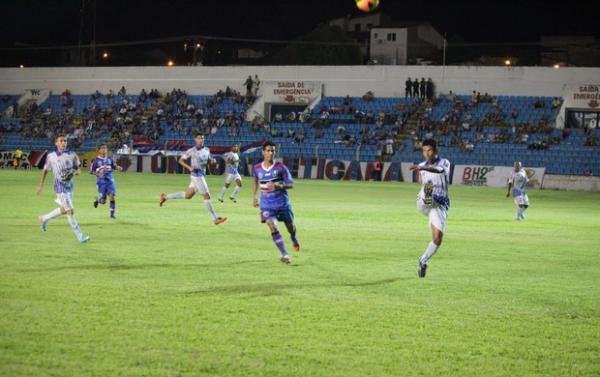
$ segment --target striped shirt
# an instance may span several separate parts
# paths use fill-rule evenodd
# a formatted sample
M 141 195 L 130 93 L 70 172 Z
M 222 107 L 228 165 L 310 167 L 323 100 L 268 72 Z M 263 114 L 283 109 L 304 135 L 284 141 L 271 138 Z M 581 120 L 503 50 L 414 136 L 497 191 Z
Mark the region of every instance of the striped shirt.
M 430 164 L 426 161 L 421 162 L 419 166 L 436 169 L 436 173 L 428 171 L 422 170 L 419 171 L 419 180 L 421 184 L 421 188 L 418 195 L 418 199 L 421 200 L 425 199 L 425 187 L 427 186 L 432 187 L 432 197 L 434 206 L 440 206 L 446 209 L 449 209 L 450 203 L 448 193 L 448 189 L 450 169 L 451 163 L 446 159 L 442 159 L 438 157 Z
M 80 167 L 80 161 L 76 153 L 67 150 L 61 153 L 57 150 L 47 155 L 44 170 L 51 170 L 54 176 L 54 191 L 57 193 L 67 193 L 73 191 L 73 185 L 72 178 L 75 172 Z
M 193 176 L 199 177 L 205 175 L 207 166 L 210 161 L 213 160 L 209 148 L 205 147 L 198 148 L 194 146 L 186 151 L 182 156 L 185 159 L 190 159 L 190 164 L 193 170 L 191 174 Z

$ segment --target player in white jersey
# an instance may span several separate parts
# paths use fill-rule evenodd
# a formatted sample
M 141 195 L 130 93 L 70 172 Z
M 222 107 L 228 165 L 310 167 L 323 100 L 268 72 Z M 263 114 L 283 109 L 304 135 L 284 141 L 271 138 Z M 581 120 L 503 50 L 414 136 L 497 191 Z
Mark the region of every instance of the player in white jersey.
M 230 152 L 225 153 L 223 156 L 226 161 L 226 175 L 225 182 L 224 186 L 219 194 L 218 199 L 221 203 L 224 201 L 224 196 L 230 186 L 231 182 L 235 180 L 236 186 L 231 194 L 230 198 L 234 203 L 237 202 L 237 195 L 242 185 L 242 180 L 241 176 L 238 171 L 239 161 L 239 145 L 233 145 Z
M 506 197 L 510 196 L 512 187 L 512 193 L 517 210 L 516 220 L 519 221 L 524 220 L 524 211 L 528 208 L 529 204 L 528 196 L 526 192 L 526 186 L 529 180 L 527 174 L 520 161 L 514 161 L 514 169 L 508 181 L 508 191 Z
M 56 203 L 60 206 L 47 214 L 38 217 L 42 231 L 47 231 L 47 223 L 52 219 L 65 214 L 72 229 L 78 240 L 82 243 L 89 241 L 90 237 L 83 234 L 74 216 L 73 200 L 72 196 L 73 192 L 73 184 L 72 180 L 73 176 L 80 174 L 80 162 L 78 156 L 73 152 L 66 150 L 67 144 L 66 138 L 62 135 L 58 135 L 55 139 L 56 150 L 47 155 L 37 193 L 42 194 L 44 188 L 44 184 L 48 171 L 52 170 L 54 177 L 54 190 L 56 194 Z
M 418 274 L 421 278 L 425 277 L 427 268 L 427 262 L 436 252 L 441 245 L 447 221 L 450 203 L 448 193 L 448 189 L 450 170 L 450 163 L 447 159 L 443 159 L 438 156 L 437 144 L 433 139 L 428 139 L 422 142 L 423 157 L 426 160 L 417 165 L 411 165 L 410 169 L 419 172 L 419 180 L 421 186 L 417 199 L 417 208 L 421 213 L 429 218 L 429 226 L 431 230 L 432 239 L 425 251 L 419 260 L 419 269 Z
M 205 179 L 206 169 L 209 163 L 213 164 L 216 162 L 211 156 L 209 148 L 204 146 L 204 135 L 198 132 L 195 136 L 195 146 L 186 151 L 177 162 L 190 172 L 190 177 L 191 181 L 187 191 L 168 194 L 164 193 L 161 194 L 159 204 L 162 207 L 165 201 L 169 199 L 192 199 L 197 191 L 203 195 L 204 204 L 213 220 L 213 224 L 217 225 L 227 220 L 227 217 L 219 217 L 213 207 L 208 187 Z M 190 163 L 186 162 L 189 158 Z

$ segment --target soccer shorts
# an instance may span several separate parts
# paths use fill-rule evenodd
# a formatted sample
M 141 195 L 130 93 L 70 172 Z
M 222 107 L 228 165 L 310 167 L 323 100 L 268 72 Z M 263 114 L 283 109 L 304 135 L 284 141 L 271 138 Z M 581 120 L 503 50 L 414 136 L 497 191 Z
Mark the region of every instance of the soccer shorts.
M 446 208 L 439 206 L 428 206 L 423 203 L 422 200 L 417 200 L 417 209 L 424 215 L 428 217 L 429 221 L 429 226 L 434 226 L 443 233 L 445 229 L 447 223 L 448 215 Z
M 209 190 L 204 176 L 190 176 L 191 180 L 189 187 L 190 188 L 194 189 L 194 191 L 201 194 L 205 194 L 209 193 Z
M 524 193 L 514 196 L 514 201 L 517 206 L 525 205 L 529 205 L 528 196 L 526 193 Z
M 281 221 L 285 223 L 293 223 L 294 217 L 292 210 L 288 208 L 283 209 L 261 209 L 260 216 L 260 220 L 262 224 L 270 220 L 276 220 Z
M 98 191 L 104 198 L 108 195 L 116 195 L 116 185 L 112 182 L 108 182 L 106 183 L 99 183 L 98 186 Z
M 65 193 L 56 193 L 56 198 L 55 202 L 66 211 L 72 210 L 73 208 L 72 192 L 69 192 Z
M 241 175 L 238 173 L 234 174 L 230 174 L 230 173 L 226 175 L 225 183 L 229 185 L 230 184 L 234 181 L 237 180 L 242 180 Z

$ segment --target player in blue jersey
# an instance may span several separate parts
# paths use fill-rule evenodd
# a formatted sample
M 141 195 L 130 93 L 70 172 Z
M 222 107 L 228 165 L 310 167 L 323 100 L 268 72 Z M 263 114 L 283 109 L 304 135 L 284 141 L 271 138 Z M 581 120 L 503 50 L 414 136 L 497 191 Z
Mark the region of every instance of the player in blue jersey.
M 520 161 L 514 161 L 514 169 L 508 181 L 508 191 L 506 197 L 508 198 L 512 192 L 517 211 L 516 220 L 521 221 L 525 219 L 524 212 L 528 208 L 529 204 L 528 196 L 526 192 L 526 186 L 529 180 L 527 174 Z
M 411 165 L 410 169 L 419 173 L 419 180 L 421 187 L 417 197 L 417 208 L 424 215 L 428 217 L 432 239 L 419 261 L 418 277 L 424 278 L 426 274 L 429 259 L 435 254 L 441 245 L 448 218 L 448 212 L 450 204 L 448 189 L 451 163 L 446 159 L 440 158 L 438 155 L 437 143 L 432 139 L 423 140 L 422 147 L 423 156 L 425 160 L 417 165 Z
M 64 135 L 58 135 L 55 139 L 56 150 L 47 155 L 37 193 L 40 194 L 43 192 L 45 179 L 49 170 L 53 171 L 54 179 L 54 190 L 56 194 L 56 203 L 60 206 L 47 214 L 38 216 L 42 231 L 47 231 L 47 223 L 52 219 L 65 214 L 72 229 L 78 240 L 82 243 L 89 241 L 90 237 L 83 234 L 74 216 L 73 201 L 72 195 L 74 186 L 72 181 L 73 175 L 80 175 L 80 160 L 76 154 L 66 149 L 67 145 L 66 139 Z
M 90 168 L 90 174 L 95 175 L 99 194 L 95 199 L 93 203 L 94 207 L 97 208 L 99 204 L 105 204 L 107 198 L 109 199 L 110 217 L 114 219 L 115 217 L 116 204 L 115 200 L 116 190 L 116 185 L 112 174 L 113 170 L 121 171 L 122 169 L 113 159 L 107 156 L 107 144 L 100 144 L 97 149 L 99 155 L 93 161 Z
M 260 187 L 260 219 L 262 223 L 267 223 L 271 232 L 272 237 L 281 254 L 281 261 L 287 264 L 291 263 L 291 258 L 286 250 L 284 242 L 278 228 L 277 221 L 283 221 L 290 235 L 293 245 L 294 251 L 300 251 L 300 245 L 296 237 L 296 227 L 294 223 L 294 217 L 287 190 L 293 188 L 293 181 L 290 173 L 287 167 L 281 163 L 274 161 L 275 147 L 271 141 L 266 141 L 262 147 L 263 162 L 255 165 L 253 168 L 253 207 L 259 207 L 259 201 L 257 198 L 257 192 Z
M 205 206 L 215 225 L 221 224 L 227 220 L 227 217 L 221 217 L 217 215 L 212 203 L 208 187 L 205 179 L 206 169 L 209 163 L 213 164 L 216 162 L 210 153 L 210 149 L 204 146 L 204 137 L 202 133 L 195 134 L 195 146 L 187 150 L 180 158 L 178 163 L 190 172 L 190 183 L 186 192 L 177 192 L 168 194 L 164 193 L 161 194 L 159 204 L 162 207 L 165 202 L 170 199 L 192 199 L 197 191 L 203 196 Z
M 235 204 L 237 201 L 237 195 L 242 185 L 242 180 L 241 176 L 238 171 L 239 161 L 239 145 L 233 145 L 230 152 L 225 153 L 223 157 L 226 161 L 226 175 L 225 182 L 224 186 L 219 194 L 218 199 L 220 202 L 224 202 L 224 196 L 232 182 L 235 180 L 236 186 L 231 194 L 230 198 Z

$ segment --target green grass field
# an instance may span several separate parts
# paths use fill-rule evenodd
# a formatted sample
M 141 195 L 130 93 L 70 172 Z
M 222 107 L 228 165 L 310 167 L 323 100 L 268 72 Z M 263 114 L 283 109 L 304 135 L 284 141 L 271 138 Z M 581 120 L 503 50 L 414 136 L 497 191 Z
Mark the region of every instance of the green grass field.
M 219 214 L 230 217 L 225 224 L 213 226 L 200 199 L 169 201 L 160 209 L 157 200 L 162 191 L 179 191 L 188 186 L 188 176 L 118 174 L 117 220 L 109 220 L 107 206 L 95 210 L 91 204 L 96 189 L 93 176 L 76 177 L 75 206 L 80 226 L 93 239 L 87 244 L 78 244 L 64 216 L 50 222 L 47 234 L 40 231 L 36 217 L 56 207 L 50 181 L 42 195 L 35 195 L 39 172 L 0 171 L 0 376 L 499 376 L 600 376 L 600 194 L 530 191 L 531 207 L 524 222 L 514 222 L 514 206 L 503 189 L 451 187 L 452 208 L 443 246 L 430 262 L 427 279 L 417 278 L 417 260 L 430 240 L 426 220 L 414 207 L 417 185 L 396 183 L 335 182 L 298 180 L 291 194 L 303 251 L 290 266 L 281 263 L 266 226 L 258 222 L 258 211 L 251 207 L 251 183 L 247 178 L 238 204 L 214 202 Z M 221 176 L 207 180 L 215 196 L 222 184 Z

